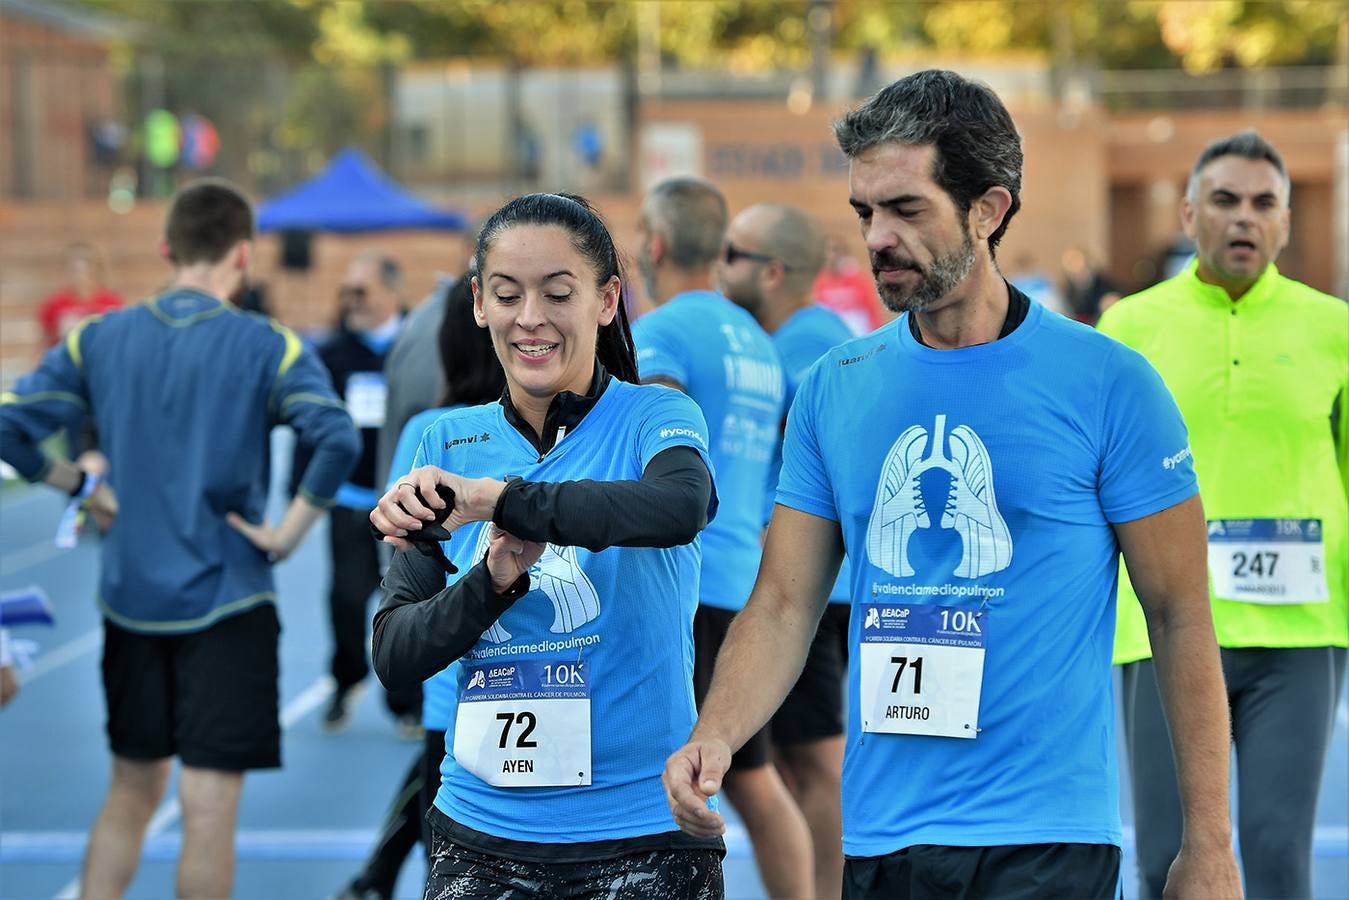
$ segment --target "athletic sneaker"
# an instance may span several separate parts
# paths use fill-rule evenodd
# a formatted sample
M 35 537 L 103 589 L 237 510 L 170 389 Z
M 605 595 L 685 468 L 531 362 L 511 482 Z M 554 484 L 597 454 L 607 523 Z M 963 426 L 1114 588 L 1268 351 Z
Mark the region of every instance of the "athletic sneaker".
M 363 685 L 359 684 L 346 688 L 336 688 L 333 693 L 329 704 L 322 716 L 321 725 L 322 730 L 331 734 L 336 734 L 346 729 L 350 725 L 354 710 L 364 690 Z

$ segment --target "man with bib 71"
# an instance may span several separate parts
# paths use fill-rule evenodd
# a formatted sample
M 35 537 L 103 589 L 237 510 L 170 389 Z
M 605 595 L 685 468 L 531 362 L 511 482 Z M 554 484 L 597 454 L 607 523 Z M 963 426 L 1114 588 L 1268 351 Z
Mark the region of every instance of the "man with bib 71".
M 925 71 L 900 79 L 834 125 L 850 165 L 849 188 L 883 301 L 901 317 L 824 355 L 801 383 L 789 414 L 777 498 L 758 579 L 718 658 L 714 680 L 689 742 L 667 761 L 665 780 L 675 818 L 690 835 L 717 834 L 724 823 L 704 802 L 721 781 L 732 748 L 772 713 L 797 676 L 845 549 L 851 568 L 850 703 L 842 789 L 845 898 L 1117 898 L 1122 843 L 1110 659 L 1118 555 L 1138 571 L 1168 711 L 1186 710 L 1171 720 L 1186 815 L 1186 841 L 1171 870 L 1172 897 L 1208 899 L 1241 895 L 1227 820 L 1227 714 L 1204 582 L 1204 518 L 1188 458 L 1162 466 L 1188 444 L 1182 419 L 1160 379 L 1140 355 L 1031 301 L 1002 278 L 993 257 L 1019 202 L 1022 150 L 1012 119 L 993 91 L 950 72 Z

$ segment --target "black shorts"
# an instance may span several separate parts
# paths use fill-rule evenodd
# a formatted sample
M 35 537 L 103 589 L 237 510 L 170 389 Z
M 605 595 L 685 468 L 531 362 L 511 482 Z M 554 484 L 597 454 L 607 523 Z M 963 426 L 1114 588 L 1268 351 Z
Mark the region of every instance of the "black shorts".
M 794 745 L 839 736 L 845 732 L 844 711 L 844 686 L 849 656 L 849 635 L 850 605 L 842 603 L 829 603 L 826 607 L 811 645 L 800 677 L 771 721 L 771 737 L 774 745 Z
M 107 727 L 112 753 L 128 759 L 151 761 L 177 755 L 185 766 L 225 771 L 272 768 L 281 766 L 278 685 L 278 649 L 280 626 L 274 605 L 268 603 L 220 621 L 203 631 L 185 634 L 149 635 L 128 631 L 105 619 L 102 670 L 108 716 Z
M 529 898 L 605 898 L 609 900 L 720 900 L 724 897 L 721 852 L 709 849 L 657 849 L 587 861 L 538 862 L 485 853 L 455 842 L 437 828 L 431 828 L 431 858 L 424 896 L 425 900 L 490 897 L 496 900 L 525 900 Z
M 733 611 L 699 604 L 696 611 L 693 626 L 695 663 L 694 668 L 694 688 L 696 701 L 700 709 L 710 687 L 716 657 L 724 641 L 731 622 L 737 614 Z M 733 755 L 731 769 L 741 771 L 766 765 L 770 760 L 770 728 L 766 726 L 757 732 Z
M 1119 900 L 1121 849 L 1107 844 L 1050 843 L 1042 844 L 977 847 L 917 845 L 880 857 L 846 857 L 842 893 L 844 900 L 921 900 L 956 897 L 1008 900 Z

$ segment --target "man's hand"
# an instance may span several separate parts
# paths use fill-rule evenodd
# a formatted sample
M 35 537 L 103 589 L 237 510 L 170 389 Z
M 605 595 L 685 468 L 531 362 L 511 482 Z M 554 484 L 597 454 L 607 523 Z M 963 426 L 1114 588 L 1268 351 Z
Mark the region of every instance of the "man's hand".
M 85 506 L 90 516 L 101 533 L 106 533 L 111 527 L 119 512 L 119 506 L 115 492 L 106 480 L 100 479 L 93 491 L 85 501 Z
M 487 565 L 493 588 L 497 593 L 503 593 L 540 558 L 545 548 L 543 543 L 522 540 L 490 524 L 490 540 L 487 557 Z
M 0 666 L 0 709 L 5 706 L 19 693 L 20 683 L 15 666 L 8 664 Z
M 261 551 L 268 555 L 269 561 L 278 562 L 289 556 L 296 547 L 288 543 L 280 528 L 274 528 L 265 520 L 259 524 L 250 523 L 237 513 L 231 512 L 226 514 L 226 522 L 242 534 Z
M 1239 869 L 1231 843 L 1229 839 L 1225 842 L 1217 842 L 1208 850 L 1195 850 L 1184 844 L 1170 868 L 1162 900 L 1240 900 L 1244 895 Z
M 409 532 L 420 530 L 426 523 L 434 521 L 445 505 L 435 489 L 440 486 L 448 487 L 454 493 L 455 505 L 442 524 L 450 533 L 470 522 L 491 520 L 501 493 L 505 488 L 505 482 L 488 478 L 467 479 L 434 466 L 423 466 L 404 475 L 380 500 L 370 516 L 371 525 L 385 536 L 383 540 L 401 551 L 410 548 L 410 542 L 403 540 Z
M 302 496 L 296 496 L 292 501 L 281 524 L 273 528 L 265 520 L 259 524 L 250 523 L 236 512 L 226 513 L 226 521 L 243 535 L 260 550 L 268 555 L 269 561 L 278 562 L 288 557 L 302 542 L 309 529 L 324 514 L 324 509 L 308 501 Z
M 708 807 L 707 801 L 720 790 L 723 778 L 730 765 L 732 754 L 728 744 L 720 740 L 691 740 L 668 758 L 662 778 L 671 812 L 680 829 L 693 836 L 705 838 L 723 834 L 725 830 L 724 818 Z

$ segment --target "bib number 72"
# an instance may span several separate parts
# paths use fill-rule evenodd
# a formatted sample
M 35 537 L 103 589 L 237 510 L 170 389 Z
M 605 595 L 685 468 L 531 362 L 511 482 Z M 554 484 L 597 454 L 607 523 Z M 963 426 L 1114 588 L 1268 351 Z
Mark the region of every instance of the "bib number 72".
M 536 741 L 529 738 L 537 726 L 537 720 L 533 712 L 522 711 L 518 713 L 503 712 L 496 714 L 496 720 L 504 722 L 498 746 L 501 750 L 507 747 L 512 727 L 519 724 L 522 728 L 516 738 L 515 746 L 519 748 L 533 748 L 538 746 Z

